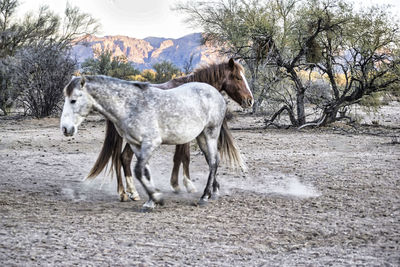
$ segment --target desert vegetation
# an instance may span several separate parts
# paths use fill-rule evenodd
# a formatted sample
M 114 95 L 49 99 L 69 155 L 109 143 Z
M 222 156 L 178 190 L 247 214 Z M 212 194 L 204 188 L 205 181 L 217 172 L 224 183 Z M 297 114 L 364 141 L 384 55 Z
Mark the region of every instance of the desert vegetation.
M 347 112 L 353 104 L 370 104 L 377 105 L 384 94 L 392 96 L 399 96 L 399 29 L 399 24 L 389 6 L 374 6 L 357 10 L 351 1 L 343 0 L 273 0 L 269 1 L 253 0 L 247 1 L 234 0 L 209 2 L 195 1 L 178 5 L 176 9 L 187 14 L 189 23 L 202 26 L 206 36 L 205 41 L 216 44 L 222 54 L 233 56 L 245 63 L 250 79 L 250 85 L 256 97 L 256 104 L 252 110 L 256 113 L 267 107 L 271 116 L 265 120 L 270 125 L 284 111 L 288 113 L 291 125 L 299 127 L 309 123 L 313 125 L 326 125 L 337 120 L 348 118 Z M 314 116 L 312 120 L 307 118 L 306 103 L 312 104 Z
M 95 58 L 89 58 L 81 64 L 81 74 L 98 75 L 105 75 L 121 79 L 139 81 L 144 81 L 154 83 L 162 83 L 184 74 L 179 68 L 169 61 L 161 61 L 153 65 L 153 69 L 145 69 L 141 72 L 133 66 L 133 64 L 127 60 L 126 56 L 113 56 L 112 51 L 105 49 L 95 51 Z
M 0 109 L 4 115 L 8 115 L 12 108 L 18 107 L 23 109 L 24 114 L 39 118 L 51 115 L 57 112 L 59 103 L 63 96 L 61 90 L 76 69 L 76 65 L 69 53 L 71 46 L 85 34 L 95 33 L 99 26 L 98 22 L 88 14 L 81 12 L 78 8 L 67 5 L 63 17 L 58 16 L 47 7 L 43 6 L 36 12 L 29 13 L 21 20 L 14 18 L 19 5 L 19 0 L 0 0 L 0 33 L 1 37 L 0 48 Z
M 390 6 L 374 6 L 357 10 L 350 0 L 251 0 L 247 1 L 231 0 L 219 0 L 210 2 L 194 1 L 177 4 L 174 10 L 188 15 L 188 22 L 202 27 L 204 34 L 204 42 L 218 47 L 221 58 L 232 56 L 241 62 L 246 68 L 246 74 L 256 99 L 252 112 L 265 115 L 265 125 L 281 126 L 279 119 L 283 114 L 289 118 L 289 126 L 301 127 L 325 125 L 343 119 L 354 121 L 350 113 L 354 105 L 375 108 L 392 100 L 397 100 L 400 94 L 399 41 L 399 23 L 391 12 Z M 113 56 L 111 51 L 104 49 L 96 52 L 94 58 L 89 58 L 79 66 L 70 55 L 72 46 L 84 38 L 85 34 L 96 33 L 100 23 L 77 8 L 66 6 L 64 17 L 60 17 L 44 6 L 35 13 L 27 14 L 22 21 L 13 20 L 13 15 L 18 7 L 18 0 L 1 0 L 0 20 L 2 41 L 0 47 L 0 111 L 5 116 L 13 109 L 19 109 L 24 114 L 40 118 L 58 113 L 62 94 L 61 89 L 72 74 L 101 74 L 129 80 L 148 81 L 154 83 L 161 83 L 178 76 L 188 74 L 193 70 L 192 55 L 188 55 L 184 68 L 180 69 L 170 62 L 164 60 L 153 65 L 151 69 L 139 70 L 123 56 Z

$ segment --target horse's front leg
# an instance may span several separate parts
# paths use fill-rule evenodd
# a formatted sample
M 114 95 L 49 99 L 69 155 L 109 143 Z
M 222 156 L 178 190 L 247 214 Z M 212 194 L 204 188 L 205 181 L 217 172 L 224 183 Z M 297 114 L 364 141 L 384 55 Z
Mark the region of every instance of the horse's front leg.
M 211 199 L 215 200 L 219 198 L 220 194 L 219 190 L 220 188 L 220 186 L 218 182 L 217 183 L 217 179 L 216 175 L 215 175 L 213 183 L 213 192 L 211 198 Z
M 179 193 L 180 191 L 179 183 L 178 181 L 180 164 L 183 163 L 183 183 L 189 193 L 197 192 L 196 188 L 190 179 L 189 167 L 190 161 L 190 143 L 186 144 L 180 145 L 176 145 L 176 147 L 173 160 L 174 164 L 171 176 L 170 183 L 172 188 L 174 192 Z
M 170 180 L 170 184 L 172 188 L 175 193 L 179 193 L 180 192 L 179 181 L 178 182 L 180 165 L 182 162 L 182 145 L 176 145 L 176 146 L 173 159 L 173 167 Z
M 181 146 L 183 146 L 183 156 L 182 160 L 183 166 L 183 183 L 188 193 L 192 193 L 197 192 L 197 190 L 190 178 L 189 166 L 190 162 L 190 143 L 187 143 Z
M 142 142 L 140 148 L 134 147 L 134 151 L 137 157 L 137 162 L 134 169 L 135 175 L 142 185 L 146 191 L 149 197 L 149 201 L 145 203 L 144 208 L 154 208 L 156 204 L 163 205 L 163 201 L 162 194 L 157 190 L 152 182 L 150 171 L 148 166 L 148 162 L 151 156 L 153 151 L 161 144 L 161 141 L 158 142 L 154 140 L 151 142 Z
M 127 188 L 126 193 L 127 191 L 128 195 L 131 200 L 136 201 L 140 200 L 140 197 L 137 191 L 133 182 L 133 178 L 131 170 L 131 164 L 133 156 L 133 152 L 129 144 L 127 143 L 121 155 L 121 161 L 126 181 Z M 122 181 L 121 179 L 121 183 L 122 185 Z

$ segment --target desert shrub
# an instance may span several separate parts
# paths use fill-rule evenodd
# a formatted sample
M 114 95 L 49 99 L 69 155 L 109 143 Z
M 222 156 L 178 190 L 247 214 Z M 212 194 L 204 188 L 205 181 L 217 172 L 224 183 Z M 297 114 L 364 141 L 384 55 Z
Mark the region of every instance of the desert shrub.
M 131 62 L 127 60 L 126 56 L 113 56 L 112 51 L 108 50 L 99 50 L 95 52 L 96 58 L 89 58 L 82 63 L 82 73 L 92 75 L 105 75 L 115 77 L 121 79 L 130 80 L 134 76 L 139 74 L 138 70 L 132 66 Z
M 10 67 L 13 73 L 12 81 L 13 87 L 17 92 L 20 92 L 19 99 L 26 108 L 26 113 L 38 118 L 49 116 L 54 113 L 59 107 L 58 105 L 63 97 L 63 88 L 69 81 L 74 71 L 76 63 L 70 56 L 67 50 L 61 49 L 57 44 L 39 43 L 38 44 L 20 49 L 11 60 Z
M 176 77 L 177 76 L 181 75 L 180 69 L 172 63 L 168 61 L 163 61 L 153 65 L 153 69 L 154 68 L 156 72 L 155 79 L 154 83 L 161 83 L 166 82 Z
M 316 80 L 308 82 L 306 85 L 307 85 L 307 90 L 305 94 L 305 102 L 308 103 L 316 105 L 320 105 L 332 99 L 330 89 L 331 91 L 329 83 L 321 79 Z
M 11 74 L 6 59 L 2 59 L 4 60 L 0 60 L 0 109 L 4 115 L 7 115 L 10 111 L 14 103 L 14 102 L 18 95 L 18 92 L 14 90 L 11 84 Z

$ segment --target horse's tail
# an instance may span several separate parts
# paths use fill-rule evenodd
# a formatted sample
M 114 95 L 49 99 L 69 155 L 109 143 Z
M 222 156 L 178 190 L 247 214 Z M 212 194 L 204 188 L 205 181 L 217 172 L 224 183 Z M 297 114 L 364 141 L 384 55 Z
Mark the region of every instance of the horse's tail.
M 121 152 L 122 148 L 123 140 L 116 130 L 114 125 L 111 121 L 107 120 L 105 138 L 101 151 L 94 165 L 90 171 L 87 177 L 88 179 L 92 179 L 99 175 L 107 165 L 111 157 L 112 159 L 111 168 L 109 169 L 111 173 L 114 166 L 116 174 L 119 175 L 121 174 Z
M 222 125 L 218 141 L 218 149 L 221 155 L 222 160 L 225 160 L 232 168 L 236 169 L 240 168 L 243 172 L 247 171 L 247 167 L 235 143 L 227 124 L 227 120 L 225 117 Z

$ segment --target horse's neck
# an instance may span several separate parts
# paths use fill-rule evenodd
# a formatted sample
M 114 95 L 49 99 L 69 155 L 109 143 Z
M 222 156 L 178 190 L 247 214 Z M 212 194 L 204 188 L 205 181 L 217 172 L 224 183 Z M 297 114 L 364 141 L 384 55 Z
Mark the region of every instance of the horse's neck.
M 223 90 L 222 89 L 222 79 L 223 75 L 219 74 L 220 78 L 219 79 L 215 79 L 215 75 L 202 75 L 198 73 L 196 74 L 192 74 L 185 76 L 175 78 L 167 82 L 160 84 L 151 84 L 151 86 L 156 87 L 162 89 L 171 89 L 190 82 L 200 82 L 207 83 L 211 85 L 217 89 L 219 91 Z M 208 69 L 203 69 L 201 70 L 196 71 L 199 72 L 204 72 L 202 73 L 209 71 Z M 216 71 L 222 71 L 218 69 L 219 66 L 218 66 Z
M 122 90 L 116 86 L 114 86 L 111 84 L 104 84 L 95 82 L 88 86 L 87 87 L 87 91 L 91 97 L 93 102 L 94 108 L 103 115 L 111 121 L 115 123 L 117 121 L 121 119 L 121 107 L 125 106 L 126 101 L 131 101 L 132 103 L 136 103 L 133 100 L 137 98 L 140 94 L 140 89 L 132 88 L 132 90 Z

